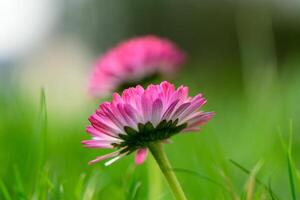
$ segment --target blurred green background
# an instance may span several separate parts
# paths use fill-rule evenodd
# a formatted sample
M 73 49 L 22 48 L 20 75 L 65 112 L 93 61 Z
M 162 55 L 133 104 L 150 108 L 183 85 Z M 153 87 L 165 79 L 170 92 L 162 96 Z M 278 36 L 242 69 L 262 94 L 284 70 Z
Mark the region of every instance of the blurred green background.
M 63 1 L 47 0 L 31 0 L 22 2 L 15 0 L 4 0 L 0 6 L 0 199 L 154 199 L 168 200 L 172 198 L 169 190 L 151 158 L 142 166 L 135 166 L 132 154 L 111 166 L 105 167 L 100 163 L 89 167 L 86 162 L 107 151 L 86 149 L 82 148 L 81 141 L 90 137 L 85 132 L 85 127 L 89 124 L 87 118 L 97 107 L 101 100 L 94 99 L 87 94 L 87 83 L 89 72 L 96 57 L 120 41 L 136 36 L 153 34 L 169 38 L 178 44 L 188 54 L 188 61 L 176 78 L 172 80 L 177 86 L 184 84 L 189 86 L 192 95 L 201 92 L 209 100 L 204 110 L 217 112 L 213 120 L 208 123 L 199 134 L 184 134 L 173 137 L 173 143 L 164 146 L 186 194 L 189 199 L 294 199 L 300 198 L 300 137 L 299 133 L 300 99 L 300 2 L 291 0 L 281 1 L 239 1 L 153 0 L 137 1 L 67 0 Z

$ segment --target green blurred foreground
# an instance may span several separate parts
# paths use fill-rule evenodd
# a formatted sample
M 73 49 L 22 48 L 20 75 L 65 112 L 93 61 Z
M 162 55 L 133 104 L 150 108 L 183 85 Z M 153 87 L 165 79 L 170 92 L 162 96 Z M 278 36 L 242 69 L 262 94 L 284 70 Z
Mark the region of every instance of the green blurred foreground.
M 182 134 L 173 138 L 173 144 L 164 145 L 169 158 L 188 198 L 193 199 L 293 199 L 300 198 L 300 159 L 299 155 L 300 151 L 299 123 L 300 109 L 299 105 L 300 99 L 300 71 L 296 67 L 300 62 L 294 61 L 280 71 L 273 69 L 271 71 L 259 72 L 259 76 L 248 77 L 229 66 L 215 71 L 211 70 L 207 71 L 187 66 L 177 79 L 173 81 L 176 85 L 182 84 L 189 85 L 192 96 L 201 91 L 208 100 L 205 110 L 217 112 L 216 117 L 205 126 L 200 134 Z M 86 101 L 86 106 L 66 117 L 62 117 L 63 109 L 60 114 L 47 109 L 52 102 L 47 102 L 47 88 L 40 91 L 40 99 L 39 103 L 35 103 L 27 96 L 26 91 L 12 90 L 1 90 L 0 104 L 0 199 L 117 199 L 159 199 L 163 200 L 172 199 L 170 192 L 164 180 L 152 159 L 148 159 L 146 163 L 140 166 L 135 166 L 132 155 L 128 156 L 111 166 L 105 167 L 101 163 L 88 167 L 87 162 L 96 156 L 105 153 L 105 150 L 82 149 L 81 140 L 89 138 L 84 129 L 88 123 L 87 118 L 96 109 L 98 102 Z M 258 68 L 249 69 L 254 75 Z

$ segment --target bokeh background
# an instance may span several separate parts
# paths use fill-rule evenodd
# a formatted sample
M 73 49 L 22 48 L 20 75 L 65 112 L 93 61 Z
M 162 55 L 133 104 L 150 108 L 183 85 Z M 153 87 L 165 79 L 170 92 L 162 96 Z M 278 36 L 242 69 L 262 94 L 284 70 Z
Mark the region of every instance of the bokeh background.
M 192 94 L 203 93 L 208 100 L 205 110 L 214 110 L 218 115 L 198 134 L 185 134 L 173 138 L 173 143 L 164 146 L 189 199 L 291 199 L 300 198 L 300 156 L 299 118 L 300 114 L 300 2 L 296 0 L 280 0 L 248 1 L 218 0 L 214 1 L 200 0 L 173 1 L 169 0 L 120 1 L 86 0 L 29 0 L 25 1 L 11 0 L 1 0 L 0 6 L 0 199 L 171 199 L 173 199 L 163 178 L 150 160 L 142 166 L 135 166 L 131 155 L 109 167 L 104 167 L 101 163 L 88 167 L 87 162 L 106 151 L 83 149 L 80 141 L 90 137 L 85 132 L 88 117 L 102 100 L 91 98 L 87 92 L 88 76 L 95 59 L 105 51 L 119 42 L 136 36 L 152 34 L 169 38 L 178 44 L 188 55 L 188 61 L 179 74 L 172 81 L 177 85 L 184 84 L 189 86 Z M 244 172 L 241 166 L 251 172 Z

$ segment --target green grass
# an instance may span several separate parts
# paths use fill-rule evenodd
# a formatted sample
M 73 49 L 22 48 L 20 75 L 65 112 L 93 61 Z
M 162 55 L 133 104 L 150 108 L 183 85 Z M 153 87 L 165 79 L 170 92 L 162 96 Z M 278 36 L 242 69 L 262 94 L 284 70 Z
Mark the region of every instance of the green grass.
M 187 68 L 174 82 L 178 85 L 183 83 L 189 86 L 192 95 L 202 91 L 208 100 L 205 110 L 213 110 L 217 113 L 215 118 L 198 134 L 184 134 L 176 136 L 172 139 L 173 143 L 165 145 L 166 151 L 186 194 L 189 199 L 291 199 L 295 200 L 299 197 L 300 187 L 299 156 L 300 150 L 299 121 L 300 111 L 299 107 L 300 97 L 300 92 L 298 88 L 300 74 L 297 69 L 290 71 L 282 71 L 279 78 L 261 95 L 259 90 L 256 96 L 250 98 L 241 85 L 239 74 L 228 71 L 221 76 L 217 76 L 214 72 L 193 68 Z M 0 198 L 5 200 L 18 199 L 111 199 L 121 200 L 154 199 L 168 200 L 173 198 L 162 176 L 152 171 L 153 163 L 149 163 L 139 166 L 134 166 L 132 154 L 109 167 L 104 167 L 102 162 L 91 167 L 86 163 L 94 157 L 109 151 L 86 149 L 82 148 L 81 140 L 89 138 L 84 129 L 88 123 L 87 118 L 97 106 L 94 102 L 87 101 L 86 106 L 66 117 L 50 109 L 51 102 L 46 88 L 36 92 L 40 97 L 27 97 L 26 92 L 14 89 L 0 93 Z M 277 132 L 278 126 L 281 130 L 279 138 Z M 265 161 L 262 166 L 257 163 L 261 160 Z M 292 117 L 293 125 L 288 124 Z
M 8 190 L 6 186 L 2 180 L 0 180 L 0 184 L 1 190 L 2 195 L 5 200 L 11 200 L 12 199 L 10 194 L 9 194 Z

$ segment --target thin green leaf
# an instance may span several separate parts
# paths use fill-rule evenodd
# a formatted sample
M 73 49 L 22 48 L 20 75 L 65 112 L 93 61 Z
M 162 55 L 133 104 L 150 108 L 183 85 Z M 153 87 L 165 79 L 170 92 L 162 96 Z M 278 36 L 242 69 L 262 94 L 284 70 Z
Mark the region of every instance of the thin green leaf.
M 40 178 L 37 180 L 39 181 L 38 184 L 38 199 L 47 199 L 49 192 L 50 191 L 54 189 L 55 189 L 54 182 L 53 184 L 49 177 L 49 171 L 46 167 L 40 174 Z
M 47 138 L 46 140 L 47 128 L 47 114 L 46 97 L 44 88 L 41 88 L 40 95 L 40 101 L 38 115 L 36 120 L 35 127 L 33 135 L 34 136 L 33 140 L 35 143 L 35 148 L 33 149 L 32 150 L 31 154 L 35 156 L 37 154 L 37 158 L 36 162 L 34 159 L 35 165 L 31 166 L 34 168 L 32 172 L 33 172 L 32 176 L 35 176 L 35 184 L 34 188 L 36 188 L 35 191 L 37 194 L 38 198 L 44 198 L 47 194 L 48 187 L 49 185 L 44 180 L 46 175 L 44 170 L 46 156 L 45 155 Z M 32 159 L 29 163 L 34 161 Z
M 292 199 L 295 200 L 296 200 L 296 195 L 295 184 L 293 174 L 292 165 L 291 156 L 289 152 L 287 155 L 287 158 L 288 170 L 289 180 L 290 186 Z
M 270 192 L 270 196 L 272 200 L 276 200 L 277 199 L 275 195 L 274 197 L 274 194 L 271 183 L 271 179 L 269 179 L 268 186 L 268 188 Z
M 290 121 L 289 139 L 289 140 L 287 152 L 287 159 L 288 171 L 290 187 L 291 191 L 291 195 L 293 200 L 296 200 L 296 188 L 294 179 L 293 174 L 293 169 L 292 154 L 292 150 L 293 128 L 293 123 L 291 119 Z
M 131 189 L 130 194 L 130 198 L 128 199 L 133 200 L 139 199 L 138 198 L 138 193 L 141 187 L 142 183 L 139 181 L 135 183 L 133 188 Z
M 232 183 L 232 180 L 230 178 L 222 168 L 217 168 L 219 173 L 224 180 L 226 184 L 227 191 L 228 191 L 230 195 L 232 200 L 238 200 L 240 199 L 236 193 Z
M 13 166 L 15 178 L 15 189 L 18 199 L 27 199 L 25 193 L 24 187 L 23 184 L 19 170 L 16 165 Z
M 298 184 L 298 189 L 300 192 L 300 186 L 299 188 L 300 184 L 300 172 L 297 168 L 296 170 L 296 177 L 298 182 L 297 186 Z
M 285 151 L 288 147 L 287 146 L 287 145 L 284 140 L 281 129 L 280 128 L 279 126 L 278 128 L 278 133 L 279 139 L 281 144 Z
M 292 142 L 293 136 L 293 122 L 294 121 L 290 120 L 289 135 L 289 141 L 288 148 L 288 152 L 291 156 L 292 148 L 292 144 L 293 140 Z
M 123 178 L 123 188 L 125 192 L 126 199 L 131 200 L 137 199 L 138 194 L 141 184 L 142 184 L 141 181 L 137 180 L 136 175 L 137 177 L 136 165 L 132 164 L 130 165 L 129 165 L 127 169 L 124 173 Z
M 87 200 L 94 199 L 97 193 L 97 192 L 101 191 L 108 183 L 109 181 L 109 179 L 106 174 L 99 172 L 99 169 L 95 169 L 86 179 L 85 187 L 83 192 L 82 193 L 82 200 Z M 99 181 L 100 180 L 102 181 Z
M 254 167 L 251 172 L 248 179 L 246 186 L 246 198 L 247 200 L 251 200 L 253 199 L 256 186 L 256 178 L 259 171 L 262 167 L 263 166 L 263 162 L 261 161 L 259 161 Z
M 79 180 L 76 186 L 75 191 L 76 198 L 79 200 L 82 199 L 84 182 L 86 177 L 86 173 L 85 175 L 84 173 L 80 175 Z
M 209 177 L 202 174 L 196 171 L 191 170 L 187 169 L 179 168 L 173 168 L 172 170 L 176 172 L 182 172 L 192 175 L 194 175 L 202 179 L 212 183 L 220 187 L 227 192 L 229 191 L 221 184 L 221 183 L 210 178 Z
M 293 136 L 293 122 L 294 121 L 290 120 L 289 129 L 289 135 L 288 144 L 285 143 L 280 129 L 279 128 L 278 134 L 283 147 L 286 154 L 287 163 L 288 169 L 289 182 L 290 186 L 291 194 L 293 200 L 296 200 L 296 192 L 295 188 L 296 188 L 294 179 L 293 170 L 294 169 L 297 176 L 297 172 L 295 167 L 293 163 L 292 156 L 292 146 L 293 140 L 292 142 Z
M 255 180 L 258 184 L 262 185 L 269 193 L 269 195 L 275 197 L 275 199 L 278 199 L 277 195 L 271 190 L 270 189 L 269 187 L 256 177 Z M 249 175 L 250 175 L 250 171 L 235 161 L 231 159 L 228 160 L 233 164 L 233 165 L 237 167 L 245 173 Z
M 47 139 L 46 141 L 47 133 L 47 114 L 46 97 L 44 88 L 41 89 L 40 98 L 40 107 L 38 121 L 39 126 L 37 132 L 39 140 L 39 145 L 40 143 L 39 150 L 39 159 L 41 163 L 40 162 L 41 167 L 43 165 L 45 161 L 44 162 L 46 146 Z
M 237 167 L 247 174 L 250 174 L 250 171 L 235 161 L 231 159 L 229 159 L 230 162 Z M 258 179 L 259 183 L 260 183 L 260 182 Z
M 12 200 L 12 199 L 7 189 L 7 188 L 1 178 L 0 181 L 0 188 L 2 192 L 3 196 L 5 200 Z

